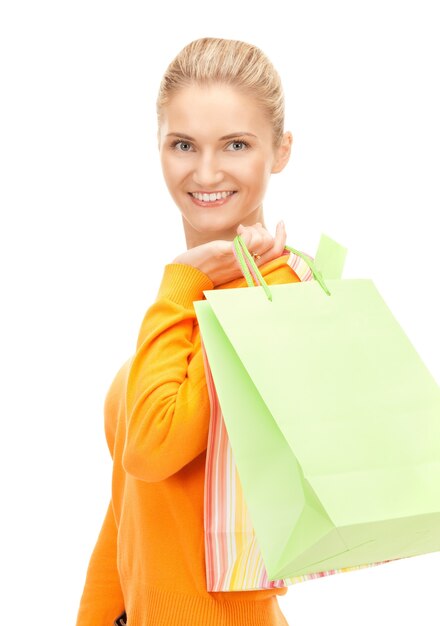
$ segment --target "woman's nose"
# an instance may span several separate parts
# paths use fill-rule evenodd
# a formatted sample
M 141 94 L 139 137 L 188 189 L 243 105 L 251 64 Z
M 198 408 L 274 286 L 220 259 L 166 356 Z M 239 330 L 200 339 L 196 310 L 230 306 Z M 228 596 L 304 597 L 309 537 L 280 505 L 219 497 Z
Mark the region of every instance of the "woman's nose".
M 194 168 L 193 177 L 194 182 L 202 188 L 205 187 L 211 188 L 213 185 L 222 181 L 224 176 L 219 166 L 219 163 L 215 156 L 207 155 L 199 159 Z

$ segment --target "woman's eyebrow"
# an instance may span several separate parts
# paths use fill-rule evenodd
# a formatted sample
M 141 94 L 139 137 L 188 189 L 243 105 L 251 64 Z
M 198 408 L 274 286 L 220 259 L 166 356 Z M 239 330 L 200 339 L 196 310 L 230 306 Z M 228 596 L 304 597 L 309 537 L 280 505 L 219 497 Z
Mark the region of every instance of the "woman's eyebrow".
M 223 140 L 231 138 L 238 136 L 251 136 L 257 138 L 257 136 L 251 133 L 247 132 L 235 132 L 237 133 L 233 133 L 220 137 L 220 140 Z M 183 133 L 170 132 L 165 136 L 175 136 L 194 141 L 196 140 L 192 137 Z

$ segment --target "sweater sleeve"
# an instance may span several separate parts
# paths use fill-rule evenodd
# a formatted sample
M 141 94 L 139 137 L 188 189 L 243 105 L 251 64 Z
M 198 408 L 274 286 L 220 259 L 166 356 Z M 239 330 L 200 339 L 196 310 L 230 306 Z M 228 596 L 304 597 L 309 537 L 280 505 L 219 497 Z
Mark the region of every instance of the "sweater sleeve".
M 117 538 L 118 532 L 112 503 L 110 499 L 98 537 L 90 558 L 77 616 L 76 626 L 112 626 L 114 621 L 124 610 L 124 599 L 121 587 L 117 565 Z M 116 424 L 121 394 L 122 379 L 124 374 L 124 365 L 116 375 L 107 393 L 104 404 L 105 426 L 105 435 L 110 454 L 113 458 Z
M 125 471 L 138 479 L 149 482 L 162 481 L 177 472 L 206 449 L 209 426 L 210 405 L 200 341 L 194 340 L 194 327 L 197 322 L 193 301 L 204 299 L 203 291 L 213 289 L 214 285 L 210 277 L 191 265 L 172 263 L 165 266 L 162 280 L 156 300 L 144 316 L 138 336 L 135 352 L 128 373 L 126 389 L 126 437 L 122 460 Z

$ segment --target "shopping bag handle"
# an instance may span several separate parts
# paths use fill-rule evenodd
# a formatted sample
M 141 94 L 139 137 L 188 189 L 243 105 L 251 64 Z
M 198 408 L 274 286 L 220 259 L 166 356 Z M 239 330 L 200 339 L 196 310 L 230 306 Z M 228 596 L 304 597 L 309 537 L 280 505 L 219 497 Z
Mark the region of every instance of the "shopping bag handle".
M 262 286 L 269 300 L 272 301 L 272 294 L 266 282 L 260 272 L 242 237 L 238 234 L 233 241 L 235 255 L 240 265 L 245 278 L 249 287 L 259 286 L 254 284 L 252 277 L 253 276 L 256 282 Z M 312 272 L 313 276 L 321 286 L 324 291 L 327 295 L 331 294 L 325 283 L 321 272 L 315 266 L 311 257 L 289 246 L 285 245 L 285 249 L 301 257 L 307 264 Z M 246 258 L 243 255 L 244 251 Z

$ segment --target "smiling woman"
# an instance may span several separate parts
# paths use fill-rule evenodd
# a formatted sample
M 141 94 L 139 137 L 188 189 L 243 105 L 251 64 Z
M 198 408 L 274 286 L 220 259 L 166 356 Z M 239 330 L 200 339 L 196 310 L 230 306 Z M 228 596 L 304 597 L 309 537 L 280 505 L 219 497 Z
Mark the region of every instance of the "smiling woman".
M 170 65 L 162 81 L 157 102 L 158 124 L 158 145 L 165 182 L 174 201 L 180 209 L 188 250 L 213 239 L 232 240 L 237 233 L 238 225 L 264 224 L 262 201 L 271 175 L 282 170 L 289 159 L 293 134 L 283 131 L 284 115 L 283 96 L 279 77 L 272 65 L 260 50 L 242 42 L 230 42 L 226 46 L 223 40 L 210 40 L 210 51 L 206 53 L 206 40 L 198 40 L 181 53 L 178 65 Z M 225 197 L 222 193 L 233 191 L 233 195 Z M 223 211 L 214 212 L 209 209 L 219 208 Z
M 135 626 L 287 626 L 276 597 L 287 592 L 287 587 L 260 588 L 248 591 L 208 592 L 205 567 L 204 520 L 204 486 L 206 453 L 210 416 L 210 403 L 194 301 L 203 300 L 205 290 L 247 286 L 234 251 L 233 240 L 238 232 L 254 255 L 268 284 L 300 281 L 287 262 L 285 228 L 279 223 L 274 238 L 265 228 L 262 202 L 271 174 L 281 172 L 289 160 L 293 135 L 284 131 L 284 101 L 279 76 L 263 52 L 249 43 L 205 37 L 188 44 L 166 69 L 157 98 L 158 147 L 165 183 L 181 214 L 188 249 L 165 266 L 157 298 L 144 315 L 134 352 L 114 376 L 105 400 L 106 437 L 113 460 L 112 498 L 90 561 L 76 626 L 94 626 L 114 623 Z

